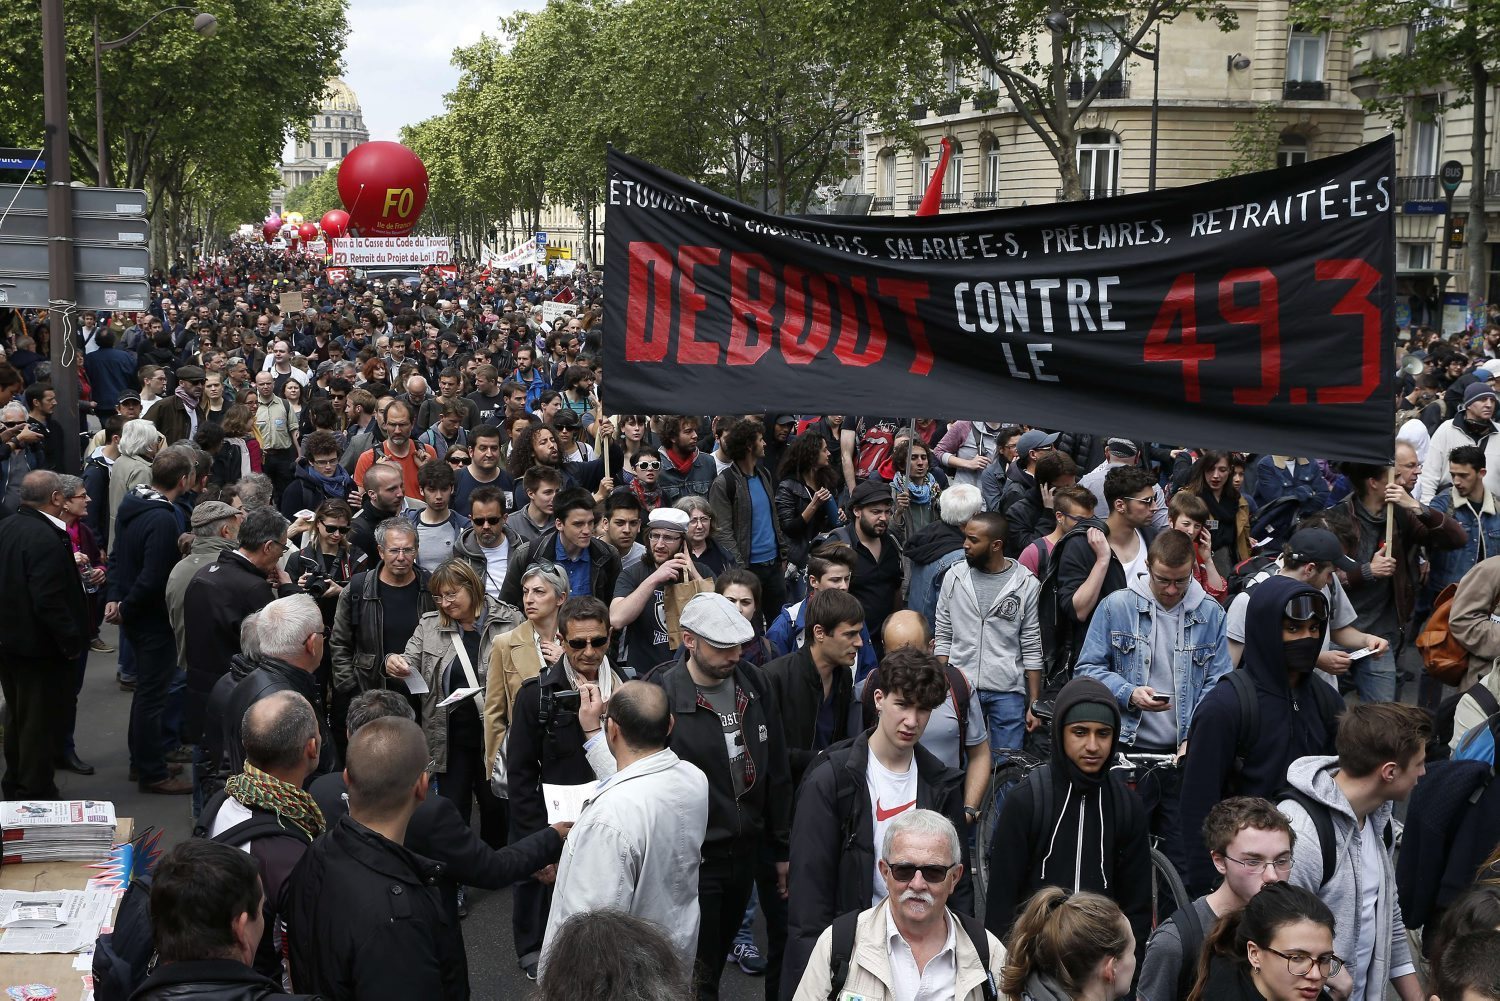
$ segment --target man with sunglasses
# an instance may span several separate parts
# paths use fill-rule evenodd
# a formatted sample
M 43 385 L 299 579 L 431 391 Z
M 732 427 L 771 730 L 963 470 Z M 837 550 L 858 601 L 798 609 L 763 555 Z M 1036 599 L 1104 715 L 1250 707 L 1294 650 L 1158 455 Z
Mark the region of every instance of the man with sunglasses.
M 989 996 L 988 987 L 1005 954 L 1000 941 L 971 918 L 967 918 L 946 906 L 965 875 L 958 832 L 947 818 L 931 810 L 919 809 L 901 815 L 885 831 L 879 865 L 886 899 L 857 915 L 846 955 L 851 961 L 841 985 L 832 983 L 834 952 L 839 923 L 821 934 L 797 990 L 798 996 L 824 998 L 836 990 L 839 997 L 888 998 L 927 997 L 978 1001 Z M 932 957 L 919 964 L 917 956 Z M 982 936 L 983 948 L 975 943 Z
M 1255 586 L 1246 608 L 1244 649 L 1239 669 L 1229 673 L 1203 697 L 1192 720 L 1183 768 L 1180 814 L 1188 864 L 1184 882 L 1197 895 L 1211 890 L 1217 878 L 1203 845 L 1203 823 L 1213 805 L 1230 795 L 1273 797 L 1285 787 L 1289 765 L 1301 756 L 1333 754 L 1335 728 L 1345 703 L 1334 688 L 1313 677 L 1329 621 L 1328 600 L 1309 583 L 1277 574 Z
M 665 589 L 672 584 L 700 580 L 713 576 L 709 570 L 696 562 L 687 550 L 686 541 L 689 519 L 687 512 L 672 508 L 661 508 L 650 513 L 647 525 L 645 554 L 634 566 L 621 572 L 616 582 L 610 607 L 610 626 L 623 632 L 620 660 L 638 675 L 643 675 L 658 664 L 671 659 L 664 600 Z

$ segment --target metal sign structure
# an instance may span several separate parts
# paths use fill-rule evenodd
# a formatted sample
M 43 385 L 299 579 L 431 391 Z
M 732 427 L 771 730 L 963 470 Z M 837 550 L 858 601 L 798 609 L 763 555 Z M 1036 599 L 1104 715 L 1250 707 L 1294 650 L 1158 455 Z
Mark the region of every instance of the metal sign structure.
M 78 187 L 71 189 L 74 262 L 77 304 L 81 309 L 139 311 L 149 304 L 149 230 L 145 217 L 147 204 L 144 190 Z M 50 237 L 45 186 L 0 184 L 0 208 L 10 207 L 0 220 L 0 306 L 44 308 L 52 301 L 48 286 Z

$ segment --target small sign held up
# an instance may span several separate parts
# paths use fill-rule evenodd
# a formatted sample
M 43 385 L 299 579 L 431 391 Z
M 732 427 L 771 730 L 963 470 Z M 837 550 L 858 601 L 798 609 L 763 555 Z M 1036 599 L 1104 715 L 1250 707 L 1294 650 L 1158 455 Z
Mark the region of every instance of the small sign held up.
M 304 295 L 301 291 L 294 292 L 282 292 L 279 297 L 279 306 L 283 317 L 302 312 L 306 307 Z

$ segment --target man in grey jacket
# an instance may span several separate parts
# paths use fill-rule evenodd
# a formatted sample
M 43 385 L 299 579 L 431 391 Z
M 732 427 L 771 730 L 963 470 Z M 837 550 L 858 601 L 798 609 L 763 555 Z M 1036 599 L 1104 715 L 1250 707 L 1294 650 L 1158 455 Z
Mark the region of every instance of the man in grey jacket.
M 1355 985 L 1348 1001 L 1383 999 L 1387 980 L 1403 1001 L 1421 1001 L 1426 997 L 1416 974 L 1397 895 L 1390 834 L 1392 803 L 1406 800 L 1425 771 L 1425 747 L 1431 733 L 1430 716 L 1420 708 L 1393 703 L 1365 703 L 1349 708 L 1341 719 L 1336 738 L 1337 757 L 1302 757 L 1287 770 L 1291 795 L 1278 804 L 1296 832 L 1293 867 L 1289 882 L 1316 892 L 1338 918 L 1334 948 L 1348 966 Z M 1323 837 L 1332 836 L 1331 866 L 1325 866 Z M 1318 813 L 1327 820 L 1321 837 Z
M 662 687 L 638 680 L 622 685 L 609 699 L 603 727 L 588 743 L 590 763 L 604 776 L 569 837 L 559 868 L 538 971 L 544 978 L 549 947 L 558 929 L 573 914 L 607 908 L 619 909 L 659 925 L 682 957 L 695 952 L 699 931 L 698 873 L 708 814 L 708 781 L 700 769 L 678 757 L 666 744 L 674 722 Z M 580 709 L 580 724 L 597 725 L 599 703 L 591 700 L 592 714 Z M 612 760 L 605 763 L 597 753 L 602 743 Z

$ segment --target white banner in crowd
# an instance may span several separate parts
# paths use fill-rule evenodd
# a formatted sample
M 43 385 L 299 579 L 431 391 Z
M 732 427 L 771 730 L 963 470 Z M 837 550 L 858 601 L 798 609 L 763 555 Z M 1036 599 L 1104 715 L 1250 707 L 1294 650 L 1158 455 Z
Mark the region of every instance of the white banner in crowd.
M 544 322 L 550 323 L 563 316 L 576 316 L 579 312 L 578 306 L 574 303 L 555 302 L 550 300 L 540 303 Z
M 492 255 L 487 259 L 486 264 L 490 269 L 518 269 L 523 266 L 535 265 L 538 260 L 538 250 L 536 241 L 534 236 L 503 254 Z
M 550 274 L 555 277 L 561 276 L 563 277 L 572 276 L 576 269 L 578 262 L 570 259 L 554 259 L 548 264 Z
M 447 237 L 387 237 L 385 238 L 338 238 L 333 245 L 331 264 L 344 266 L 403 265 L 425 267 L 450 263 L 452 257 L 451 244 Z

